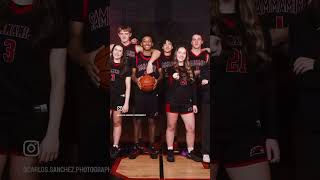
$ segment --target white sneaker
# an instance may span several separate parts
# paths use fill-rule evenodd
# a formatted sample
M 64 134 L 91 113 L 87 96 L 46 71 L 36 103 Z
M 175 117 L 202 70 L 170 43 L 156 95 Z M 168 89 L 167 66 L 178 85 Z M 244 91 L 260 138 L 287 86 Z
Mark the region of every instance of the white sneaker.
M 208 154 L 204 154 L 203 157 L 203 162 L 208 163 L 210 163 L 210 156 Z

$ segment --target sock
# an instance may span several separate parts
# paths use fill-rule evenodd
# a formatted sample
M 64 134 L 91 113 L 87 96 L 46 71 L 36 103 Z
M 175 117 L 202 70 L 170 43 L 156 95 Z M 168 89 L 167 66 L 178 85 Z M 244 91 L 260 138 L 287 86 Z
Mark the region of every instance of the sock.
M 189 153 L 195 149 L 192 147 L 188 147 L 188 153 Z
M 114 147 L 118 148 L 119 146 L 114 144 L 113 147 Z
M 171 147 L 168 147 L 168 150 L 173 150 L 173 146 L 169 146 Z

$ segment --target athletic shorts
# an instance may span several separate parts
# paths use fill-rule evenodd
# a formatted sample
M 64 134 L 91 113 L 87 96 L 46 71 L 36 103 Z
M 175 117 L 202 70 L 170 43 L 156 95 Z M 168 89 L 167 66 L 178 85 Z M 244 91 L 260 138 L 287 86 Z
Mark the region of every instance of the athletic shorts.
M 21 156 L 34 156 L 38 155 L 39 151 L 39 146 L 45 135 L 47 130 L 48 122 L 48 112 L 21 112 L 17 113 L 1 113 L 0 116 L 0 154 L 15 154 Z
M 188 113 L 192 113 L 193 111 L 193 105 L 191 104 L 177 104 L 167 103 L 166 106 L 166 112 L 177 113 L 185 114 Z
M 110 108 L 115 111 L 118 111 L 120 107 L 121 108 L 124 105 L 125 101 L 125 97 L 124 93 L 123 95 L 119 95 L 116 94 L 112 95 L 110 97 Z
M 226 168 L 230 168 L 246 166 L 262 162 L 266 162 L 267 158 L 265 146 L 265 142 L 264 138 L 256 136 L 253 136 L 245 138 L 240 138 L 228 139 L 219 141 L 213 140 L 213 162 L 223 166 Z
M 137 118 L 142 117 L 154 117 L 158 116 L 159 107 L 158 94 L 156 93 L 146 93 L 136 92 L 135 95 L 135 101 L 134 106 L 135 110 L 135 114 Z

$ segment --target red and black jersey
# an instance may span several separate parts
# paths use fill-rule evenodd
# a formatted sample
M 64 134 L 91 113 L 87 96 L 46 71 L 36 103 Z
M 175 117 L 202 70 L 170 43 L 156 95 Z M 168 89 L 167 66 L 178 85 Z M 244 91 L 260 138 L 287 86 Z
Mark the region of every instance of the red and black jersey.
M 141 53 L 139 53 L 138 55 L 137 53 L 135 64 L 136 73 L 136 77 L 139 78 L 147 74 L 146 71 L 148 63 L 148 61 L 152 58 L 149 56 L 145 56 Z M 160 74 L 159 74 L 158 70 L 160 67 L 159 60 L 156 60 L 153 64 L 153 73 L 151 75 L 155 77 L 156 79 L 159 78 Z
M 175 80 L 172 76 L 169 77 L 168 88 L 166 94 L 166 99 L 167 103 L 174 105 L 183 105 L 188 104 L 197 105 L 197 93 L 196 91 L 197 89 L 195 80 L 191 80 L 188 76 L 188 73 L 185 67 L 178 67 L 177 71 L 175 70 L 173 71 L 179 73 L 179 80 Z
M 69 4 L 69 8 L 71 20 L 72 21 L 82 22 L 85 23 L 85 39 L 84 37 L 85 42 L 84 44 L 87 50 L 90 51 L 97 49 L 103 45 L 109 45 L 109 33 L 110 29 L 109 24 L 109 1 L 101 0 L 71 0 Z
M 189 58 L 190 64 L 194 71 L 195 70 L 200 70 L 201 67 L 205 65 L 209 56 L 208 52 L 206 51 L 204 51 L 197 55 L 195 54 L 190 50 L 189 54 Z
M 160 59 L 160 64 L 164 74 L 164 77 L 165 81 L 168 77 L 172 76 L 173 72 L 173 56 L 166 56 L 163 54 L 161 54 Z
M 263 61 L 259 61 L 255 50 L 251 49 L 250 56 L 245 49 L 248 49 L 250 42 L 252 42 L 254 38 L 250 39 L 241 23 L 240 17 L 236 14 L 225 14 L 221 16 L 219 29 L 220 29 L 223 35 L 222 39 L 223 45 L 222 55 L 219 57 L 213 57 L 212 62 L 213 60 L 214 94 L 214 115 L 216 132 L 231 132 L 237 134 L 241 133 L 243 134 L 256 131 L 259 125 L 257 122 L 263 121 L 263 124 L 266 129 L 267 136 L 275 136 L 275 122 L 274 81 L 269 64 L 264 64 Z
M 126 46 L 124 46 L 124 55 L 125 55 L 128 66 L 128 67 L 133 68 L 134 66 L 135 61 L 137 52 L 136 51 L 136 45 L 134 44 L 130 44 Z
M 35 30 L 32 22 L 33 18 L 32 5 L 20 6 L 16 4 L 12 0 L 10 7 L 8 18 L 2 26 L 0 26 L 0 108 L 1 112 L 5 111 L 14 112 L 31 110 L 32 106 L 43 104 L 48 104 L 49 100 L 50 90 L 49 50 L 53 48 L 66 48 L 66 41 L 57 35 L 51 43 L 42 44 L 42 48 L 35 48 L 33 45 L 33 39 Z M 65 32 L 56 32 L 59 33 L 67 33 Z
M 263 25 L 269 28 L 275 29 L 288 27 L 290 17 L 303 10 L 307 5 L 308 0 L 290 0 L 292 1 L 284 0 L 255 0 L 255 5 L 257 14 L 259 15 L 262 21 Z
M 111 72 L 110 79 L 111 77 L 110 84 L 110 94 L 115 95 L 120 95 L 125 94 L 126 89 L 126 85 L 125 83 L 126 77 L 131 77 L 131 69 L 124 67 L 123 66 L 125 66 L 127 65 L 123 65 L 121 67 L 119 63 L 112 63 L 111 65 L 110 74 Z

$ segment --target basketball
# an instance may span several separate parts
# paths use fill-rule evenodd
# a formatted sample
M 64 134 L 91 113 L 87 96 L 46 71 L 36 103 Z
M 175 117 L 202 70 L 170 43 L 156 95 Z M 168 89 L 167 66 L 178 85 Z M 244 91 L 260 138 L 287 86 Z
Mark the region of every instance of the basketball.
M 145 92 L 149 92 L 153 91 L 154 86 L 156 82 L 155 78 L 153 76 L 147 75 L 143 75 L 145 76 L 141 77 L 139 81 L 141 86 L 141 90 Z
M 110 57 L 110 52 L 109 47 L 108 47 L 100 50 L 95 57 L 95 61 L 94 62 L 96 66 L 99 70 L 99 74 L 98 75 L 100 79 L 100 88 L 105 89 L 106 89 L 109 87 L 110 75 L 110 68 L 108 68 L 107 63 L 107 62 Z

